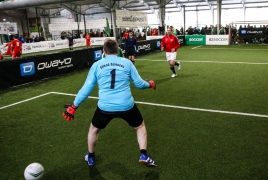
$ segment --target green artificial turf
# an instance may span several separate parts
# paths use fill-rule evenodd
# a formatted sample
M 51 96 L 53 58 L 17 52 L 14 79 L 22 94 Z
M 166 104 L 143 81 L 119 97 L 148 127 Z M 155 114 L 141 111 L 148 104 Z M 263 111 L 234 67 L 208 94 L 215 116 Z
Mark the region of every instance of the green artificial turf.
M 268 80 L 268 46 L 235 46 L 182 46 L 178 51 L 177 58 L 181 63 L 181 69 L 176 78 L 171 78 L 171 72 L 165 58 L 165 52 L 156 52 L 143 56 L 138 56 L 135 65 L 143 79 L 155 79 L 157 86 L 156 90 L 138 90 L 131 84 L 134 97 L 146 123 L 148 134 L 148 152 L 159 165 L 155 168 L 148 168 L 138 163 L 139 151 L 135 131 L 120 119 L 114 119 L 100 135 L 96 150 L 96 166 L 91 168 L 84 161 L 84 156 L 87 151 L 87 134 L 89 125 L 97 103 L 97 99 L 88 99 L 78 108 L 74 121 L 66 122 L 61 115 L 64 110 L 63 105 L 74 101 L 74 96 L 52 93 L 27 101 L 23 101 L 50 92 L 58 92 L 72 94 L 76 94 L 83 84 L 89 70 L 85 70 L 57 77 L 10 89 L 0 92 L 0 152 L 1 156 L 0 171 L 0 179 L 18 180 L 23 179 L 23 173 L 26 166 L 33 162 L 40 162 L 45 168 L 44 180 L 84 180 L 88 179 L 97 180 L 206 180 L 235 180 L 261 180 L 268 179 L 268 92 L 267 88 Z M 97 97 L 97 85 L 90 96 Z M 144 103 L 155 103 L 150 105 Z

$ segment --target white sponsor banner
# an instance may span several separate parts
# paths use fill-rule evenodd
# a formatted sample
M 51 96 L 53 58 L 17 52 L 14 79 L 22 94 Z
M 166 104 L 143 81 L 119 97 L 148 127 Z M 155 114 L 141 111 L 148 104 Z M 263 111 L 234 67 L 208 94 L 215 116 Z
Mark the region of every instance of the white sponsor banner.
M 18 30 L 17 29 L 17 23 L 4 22 L 0 22 L 0 34 L 17 34 Z
M 116 20 L 117 26 L 122 27 L 141 27 L 148 26 L 147 13 L 143 12 L 128 11 L 124 10 L 116 10 Z
M 53 32 L 58 31 L 62 32 L 63 31 L 67 31 L 78 30 L 78 22 L 58 22 L 60 23 L 49 24 L 49 32 Z M 99 19 L 97 20 L 87 20 L 86 23 L 86 28 L 89 29 L 104 29 L 105 26 L 106 28 L 106 19 Z M 84 22 L 79 22 L 79 28 L 82 32 L 85 29 Z
M 165 36 L 161 35 L 163 36 L 146 36 L 146 40 L 159 39 L 161 39 Z
M 206 35 L 206 45 L 229 45 L 229 35 Z
M 61 40 L 59 41 L 45 41 L 33 43 L 24 43 L 22 46 L 22 54 L 32 53 L 36 52 L 47 51 L 55 50 L 69 48 L 69 44 L 68 40 Z M 108 37 L 101 37 L 97 38 L 91 38 L 91 45 L 103 45 L 106 38 Z M 84 39 L 74 39 L 74 42 L 73 47 L 79 47 L 86 46 L 86 40 Z M 115 39 L 114 37 L 110 37 L 108 38 L 116 40 Z M 4 48 L 3 51 L 6 51 L 7 48 Z
M 90 42 L 91 40 L 91 45 L 103 45 L 106 38 L 107 40 L 107 38 L 115 40 L 115 37 L 100 37 L 98 38 L 91 38 Z

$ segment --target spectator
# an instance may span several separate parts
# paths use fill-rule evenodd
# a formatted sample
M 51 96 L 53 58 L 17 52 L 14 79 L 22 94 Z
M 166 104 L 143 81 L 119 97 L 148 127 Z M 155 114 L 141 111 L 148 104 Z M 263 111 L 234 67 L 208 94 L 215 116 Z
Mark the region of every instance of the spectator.
M 36 37 L 32 36 L 31 41 L 31 43 L 35 42 L 35 38 Z
M 25 43 L 26 41 L 26 39 L 22 36 L 24 35 L 19 35 L 21 36 L 17 39 L 22 43 Z
M 176 28 L 177 35 L 180 35 L 180 31 L 177 29 Z
M 214 27 L 211 32 L 212 35 L 217 35 L 217 29 L 218 28 Z
M 226 33 L 224 27 L 222 26 L 219 33 L 221 35 L 225 35 Z
M 195 26 L 193 33 L 193 34 L 198 35 L 199 33 L 199 32 Z
M 225 30 L 225 34 L 229 34 L 229 25 L 226 24 Z
M 40 36 L 39 41 L 45 41 L 45 38 L 42 36 Z
M 34 37 L 34 42 L 40 42 L 39 36 L 37 34 L 35 38 Z
M 171 30 L 172 30 L 172 34 L 176 36 L 177 36 L 177 33 L 174 27 L 172 26 L 170 26 Z
M 75 33 L 74 38 L 74 39 L 78 39 L 79 37 L 77 33 Z
M 189 28 L 185 31 L 189 34 L 187 35 L 193 35 L 193 32 L 191 26 L 189 26 Z
M 141 34 L 139 30 L 139 28 L 135 33 L 135 37 L 138 38 L 140 38 Z

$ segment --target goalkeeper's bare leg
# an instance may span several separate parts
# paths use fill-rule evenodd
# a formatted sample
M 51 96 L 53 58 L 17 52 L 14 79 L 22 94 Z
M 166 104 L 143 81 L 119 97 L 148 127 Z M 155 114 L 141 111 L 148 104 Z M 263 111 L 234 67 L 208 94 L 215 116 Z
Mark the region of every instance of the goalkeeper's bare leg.
M 157 166 L 155 162 L 153 160 L 147 153 L 147 132 L 146 127 L 144 121 L 143 121 L 141 125 L 137 127 L 133 128 L 136 130 L 137 138 L 140 150 L 140 155 L 139 162 L 142 164 L 144 164 L 150 167 L 155 167 Z
M 143 150 L 141 149 L 146 150 L 147 148 L 147 132 L 146 127 L 144 121 L 143 121 L 141 125 L 137 127 L 133 128 L 136 130 L 137 138 L 140 150 Z
M 85 160 L 87 161 L 88 165 L 92 166 L 95 165 L 95 147 L 98 140 L 98 136 L 100 131 L 100 129 L 96 128 L 91 122 L 88 134 L 88 152 L 90 152 L 86 155 Z

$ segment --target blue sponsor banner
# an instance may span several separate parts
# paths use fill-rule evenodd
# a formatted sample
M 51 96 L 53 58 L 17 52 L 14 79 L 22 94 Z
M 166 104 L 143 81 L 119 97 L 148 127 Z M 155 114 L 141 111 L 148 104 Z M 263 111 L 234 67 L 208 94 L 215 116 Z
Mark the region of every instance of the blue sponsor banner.
M 35 67 L 34 62 L 27 62 L 29 63 L 24 63 L 20 64 L 20 68 L 21 76 L 27 76 L 35 74 Z
M 102 59 L 102 50 L 98 50 L 94 51 L 94 60 L 96 61 Z
M 241 30 L 241 34 L 246 34 L 246 30 Z
M 157 49 L 160 49 L 161 43 L 160 41 L 157 41 Z

